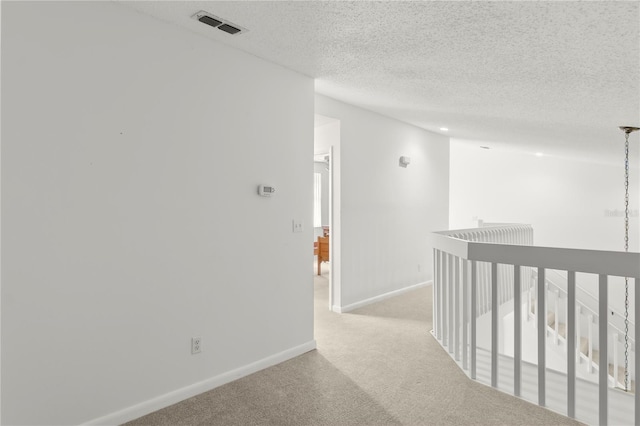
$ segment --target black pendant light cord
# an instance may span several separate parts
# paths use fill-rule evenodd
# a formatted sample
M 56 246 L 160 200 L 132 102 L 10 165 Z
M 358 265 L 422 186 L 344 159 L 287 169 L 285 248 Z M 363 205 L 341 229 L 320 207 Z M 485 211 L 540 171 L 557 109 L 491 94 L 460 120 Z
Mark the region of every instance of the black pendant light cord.
M 624 234 L 624 244 L 625 252 L 628 252 L 629 240 L 629 137 L 630 133 L 639 130 L 640 128 L 627 126 L 619 128 L 625 132 L 625 160 L 624 164 L 625 172 L 624 180 L 625 196 L 624 201 L 625 205 Z M 625 325 L 624 336 L 625 343 L 624 360 L 624 389 L 627 393 L 630 387 L 628 359 L 629 357 L 629 290 L 628 277 L 625 277 L 625 306 L 624 321 Z M 613 372 L 615 376 L 617 382 L 617 372 Z

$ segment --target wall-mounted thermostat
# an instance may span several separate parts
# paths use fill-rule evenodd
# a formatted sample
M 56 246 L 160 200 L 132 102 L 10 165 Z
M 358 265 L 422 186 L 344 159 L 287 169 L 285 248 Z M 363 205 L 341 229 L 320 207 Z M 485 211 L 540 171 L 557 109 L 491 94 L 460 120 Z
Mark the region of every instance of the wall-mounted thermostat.
M 258 193 L 260 196 L 269 197 L 273 194 L 275 193 L 275 189 L 273 186 L 259 185 L 258 189 Z

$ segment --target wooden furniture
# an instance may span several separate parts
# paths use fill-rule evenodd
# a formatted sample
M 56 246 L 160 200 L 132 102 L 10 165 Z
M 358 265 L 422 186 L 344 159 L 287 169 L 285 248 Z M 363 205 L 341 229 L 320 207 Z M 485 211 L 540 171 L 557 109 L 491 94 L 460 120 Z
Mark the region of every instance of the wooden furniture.
M 317 250 L 314 246 L 314 253 L 316 253 L 318 257 L 317 260 L 317 275 L 321 275 L 321 262 L 329 262 L 329 237 L 318 237 L 317 242 Z

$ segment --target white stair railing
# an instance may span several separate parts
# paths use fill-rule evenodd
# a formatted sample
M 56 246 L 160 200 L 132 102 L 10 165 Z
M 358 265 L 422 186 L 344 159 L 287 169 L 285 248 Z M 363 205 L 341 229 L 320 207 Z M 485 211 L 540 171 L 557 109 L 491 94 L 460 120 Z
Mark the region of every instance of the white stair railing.
M 509 224 L 504 225 L 480 228 L 467 229 L 448 231 L 442 231 L 440 234 L 467 241 L 509 244 L 529 245 L 533 245 L 533 230 L 530 224 Z M 491 311 L 491 269 L 489 264 L 482 263 L 478 265 L 478 293 L 476 314 L 479 316 Z M 510 268 L 506 265 L 498 265 L 498 273 L 500 277 L 498 292 L 498 303 L 501 305 L 512 300 L 514 296 L 513 277 L 509 272 Z M 530 272 L 530 268 L 525 268 L 523 276 L 527 276 Z M 523 291 L 527 283 L 523 281 L 522 286 Z
M 594 363 L 594 354 L 597 354 L 598 343 L 594 336 L 593 324 L 598 324 L 600 320 L 598 313 L 589 307 L 592 303 L 587 304 L 577 296 L 576 301 L 577 317 L 576 324 L 584 323 L 588 324 L 588 331 L 584 337 L 577 328 L 576 336 L 578 343 L 586 339 L 587 348 L 583 352 L 581 347 L 578 347 L 578 363 L 585 362 L 586 372 L 599 371 L 599 363 Z M 566 325 L 568 321 L 566 305 L 560 301 L 567 300 L 566 282 L 563 287 L 551 280 L 548 273 L 545 278 L 545 285 L 549 301 L 553 310 L 553 316 L 547 321 L 547 331 L 553 335 L 553 340 L 556 345 L 563 343 L 566 350 Z M 613 337 L 609 342 L 609 347 L 612 351 L 612 361 L 608 367 L 612 369 L 609 373 L 610 386 L 625 389 L 624 371 L 623 362 L 625 349 L 624 340 L 620 337 L 625 335 L 623 330 L 611 323 L 610 313 L 617 315 L 609 306 L 605 318 L 609 321 L 608 328 Z M 629 359 L 634 358 L 635 348 L 635 340 L 632 333 L 628 336 L 629 344 Z M 528 292 L 532 295 L 535 291 L 535 280 L 537 280 L 537 272 L 533 269 Z M 635 372 L 629 368 L 629 386 L 632 391 L 635 387 Z M 528 310 L 527 318 L 535 321 L 536 311 Z M 582 298 L 591 296 L 583 292 Z M 635 329 L 634 324 L 630 323 L 630 329 Z
M 537 276 L 535 299 L 527 299 L 529 306 L 535 306 L 535 312 L 546 313 L 548 301 L 545 276 L 547 270 L 567 271 L 567 318 L 566 331 L 567 401 L 566 414 L 574 419 L 576 414 L 576 363 L 580 359 L 579 348 L 582 342 L 578 338 L 581 327 L 577 319 L 583 317 L 583 307 L 576 303 L 576 272 L 598 275 L 598 318 L 607 318 L 609 276 L 629 277 L 636 285 L 640 277 L 640 253 L 568 249 L 530 246 L 524 237 L 519 244 L 488 242 L 482 240 L 499 239 L 510 235 L 508 230 L 484 228 L 474 230 L 448 231 L 431 234 L 431 244 L 434 248 L 434 306 L 433 313 L 434 335 L 456 360 L 462 359 L 461 368 L 476 380 L 477 366 L 477 336 L 476 321 L 479 313 L 488 306 L 491 311 L 491 385 L 497 388 L 499 367 L 498 340 L 499 327 L 498 314 L 500 303 L 513 293 L 514 301 L 513 395 L 520 396 L 522 384 L 522 327 L 521 314 L 524 268 L 534 268 Z M 546 372 L 547 315 L 538 315 L 536 319 L 537 327 L 537 403 L 546 407 Z M 600 368 L 598 372 L 598 415 L 600 424 L 606 425 L 608 421 L 608 368 Z M 597 346 L 599 350 L 599 365 L 609 365 L 609 334 L 607 321 L 598 321 Z M 594 365 L 593 350 L 596 334 L 592 320 L 588 322 L 589 363 Z M 640 394 L 634 394 L 635 424 L 640 424 Z M 633 352 L 631 362 L 634 372 L 639 370 L 640 358 Z M 640 291 L 636 291 L 634 304 L 640 308 Z M 510 274 L 500 273 L 500 266 L 509 266 Z M 640 327 L 635 327 L 633 339 L 637 342 Z M 635 309 L 635 324 L 640 319 L 640 309 Z

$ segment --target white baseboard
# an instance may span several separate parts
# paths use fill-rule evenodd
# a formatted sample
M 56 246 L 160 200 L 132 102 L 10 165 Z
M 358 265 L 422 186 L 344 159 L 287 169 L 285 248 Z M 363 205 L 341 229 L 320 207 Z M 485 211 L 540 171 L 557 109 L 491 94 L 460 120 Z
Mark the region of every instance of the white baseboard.
M 138 418 L 153 412 L 189 398 L 218 387 L 256 372 L 288 360 L 312 350 L 316 349 L 316 341 L 312 340 L 304 344 L 289 349 L 231 371 L 222 374 L 151 399 L 124 409 L 90 421 L 83 424 L 88 425 L 119 425 Z
M 351 304 L 345 306 L 341 306 L 333 305 L 332 310 L 338 313 L 346 313 L 373 303 L 379 302 L 386 299 L 397 296 L 404 293 L 423 287 L 434 284 L 432 280 L 427 281 L 413 285 L 386 293 L 370 298 Z

